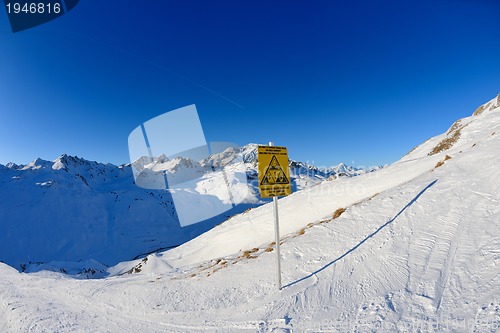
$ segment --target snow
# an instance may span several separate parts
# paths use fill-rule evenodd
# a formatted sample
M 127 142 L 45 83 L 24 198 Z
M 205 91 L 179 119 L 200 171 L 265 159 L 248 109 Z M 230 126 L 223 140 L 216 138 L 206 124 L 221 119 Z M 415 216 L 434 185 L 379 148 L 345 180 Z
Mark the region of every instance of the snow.
M 275 254 L 271 243 L 274 237 L 271 205 L 263 205 L 237 215 L 179 247 L 111 267 L 106 278 L 89 280 L 50 271 L 23 273 L 0 263 L 0 332 L 338 332 L 381 332 L 394 331 L 417 332 L 497 332 L 500 326 L 500 285 L 498 264 L 500 243 L 500 174 L 497 169 L 500 162 L 500 108 L 493 107 L 480 114 L 463 119 L 459 137 L 447 150 L 432 153 L 442 141 L 453 136 L 453 130 L 429 140 L 394 164 L 372 173 L 326 181 L 279 200 L 281 235 L 281 253 L 284 288 L 278 292 L 275 282 Z M 335 218 L 331 215 L 340 207 L 346 212 Z
M 371 173 L 352 178 L 346 178 L 324 183 L 293 194 L 280 200 L 279 207 L 281 225 L 280 229 L 285 234 L 298 230 L 307 223 L 327 218 L 337 209 L 344 207 L 406 182 L 430 169 L 439 161 L 439 157 L 426 159 L 425 163 L 414 161 L 400 163 L 383 169 L 375 173 Z M 166 257 L 170 264 L 176 267 L 225 256 L 257 245 L 272 242 L 274 238 L 273 228 L 272 205 L 265 205 L 234 217 L 234 218 L 195 239 L 169 252 Z M 257 238 L 260 243 L 254 244 Z M 305 216 L 308 220 L 304 223 Z
M 160 186 L 155 190 L 141 188 L 134 183 L 131 165 L 116 166 L 109 164 L 103 164 L 64 154 L 52 162 L 37 159 L 29 164 L 20 166 L 12 163 L 0 167 L 0 260 L 20 270 L 31 265 L 50 264 L 57 271 L 61 268 L 69 272 L 69 267 L 55 267 L 54 262 L 82 262 L 81 271 L 93 268 L 84 264 L 92 259 L 109 266 L 149 253 L 181 244 L 199 235 L 234 215 L 267 202 L 257 197 L 255 143 L 241 148 L 243 158 L 225 168 L 225 176 L 220 172 L 207 172 L 212 164 L 219 166 L 234 160 L 236 151 L 232 149 L 215 154 L 200 162 L 177 158 L 170 160 L 161 155 L 150 165 L 151 169 L 167 172 L 169 180 L 177 175 L 192 182 L 191 189 L 201 196 L 182 188 L 182 183 L 173 185 L 176 191 L 184 192 L 173 197 Z M 318 183 L 332 174 L 304 163 L 293 161 L 291 166 L 294 189 L 298 190 Z M 177 216 L 182 212 L 192 215 L 183 220 L 204 222 L 182 227 Z M 366 171 L 349 167 L 350 175 L 354 176 Z M 227 190 L 226 181 L 231 184 L 231 194 Z M 185 200 L 176 200 L 180 197 L 190 197 Z M 164 186 L 164 175 L 159 175 Z M 248 175 L 250 184 L 246 184 Z M 197 204 L 193 210 L 193 201 Z

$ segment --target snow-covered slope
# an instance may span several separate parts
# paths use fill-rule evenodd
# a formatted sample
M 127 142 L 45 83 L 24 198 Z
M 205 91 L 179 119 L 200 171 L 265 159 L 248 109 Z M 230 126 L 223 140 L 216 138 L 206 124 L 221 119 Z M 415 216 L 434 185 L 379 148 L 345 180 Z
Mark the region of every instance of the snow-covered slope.
M 78 280 L 59 273 L 45 272 L 25 274 L 0 263 L 0 331 L 13 332 L 77 331 L 120 332 L 420 332 L 497 332 L 500 324 L 500 271 L 499 267 L 500 229 L 500 155 L 500 107 L 489 107 L 484 112 L 461 120 L 443 135 L 430 139 L 396 163 L 374 173 L 324 182 L 279 200 L 283 281 L 286 286 L 280 291 L 276 290 L 272 211 L 270 205 L 263 205 L 236 216 L 196 238 L 174 249 L 117 265 L 108 271 L 115 276 L 97 280 Z
M 110 266 L 160 249 L 176 246 L 206 231 L 233 215 L 265 203 L 257 197 L 256 170 L 255 152 L 257 145 L 246 145 L 242 150 L 251 187 L 246 201 L 231 210 L 200 223 L 181 228 L 175 215 L 171 196 L 167 191 L 143 189 L 135 185 L 130 165 L 117 166 L 88 161 L 81 158 L 64 155 L 52 162 L 38 159 L 26 165 L 9 164 L 5 166 L 0 165 L 0 260 L 20 270 L 30 270 L 50 267 L 67 269 L 74 264 L 64 264 L 60 262 L 74 262 L 91 263 L 93 259 Z M 219 166 L 232 160 L 231 156 L 240 152 L 235 150 L 217 154 L 200 162 L 178 158 L 170 160 L 161 155 L 150 165 L 150 169 L 166 171 L 173 179 L 187 179 L 198 178 L 196 187 L 201 192 L 213 189 L 215 182 L 212 176 L 203 174 L 213 165 Z M 307 164 L 291 161 L 291 167 L 295 191 L 316 184 L 336 173 L 331 170 L 320 170 Z M 348 167 L 349 176 L 360 174 L 366 171 Z M 81 268 L 96 269 L 95 264 Z

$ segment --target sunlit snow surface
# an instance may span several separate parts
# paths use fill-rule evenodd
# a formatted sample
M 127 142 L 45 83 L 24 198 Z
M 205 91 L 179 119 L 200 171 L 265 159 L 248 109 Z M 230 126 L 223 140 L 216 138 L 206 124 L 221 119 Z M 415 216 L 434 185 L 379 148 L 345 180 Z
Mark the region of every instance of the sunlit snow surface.
M 327 181 L 279 200 L 282 245 L 281 249 L 284 290 L 278 291 L 275 284 L 275 254 L 270 244 L 273 238 L 272 206 L 264 205 L 236 216 L 180 247 L 131 262 L 125 262 L 109 269 L 112 277 L 94 280 L 81 280 L 54 272 L 22 273 L 0 263 L 0 332 L 329 332 L 409 331 L 497 332 L 499 327 L 500 303 L 499 235 L 500 203 L 500 108 L 491 107 L 479 115 L 462 120 L 459 138 L 448 150 L 427 156 L 437 145 L 452 134 L 447 133 L 431 139 L 394 164 L 376 172 L 354 177 Z M 340 217 L 332 220 L 332 214 L 339 208 L 347 209 Z

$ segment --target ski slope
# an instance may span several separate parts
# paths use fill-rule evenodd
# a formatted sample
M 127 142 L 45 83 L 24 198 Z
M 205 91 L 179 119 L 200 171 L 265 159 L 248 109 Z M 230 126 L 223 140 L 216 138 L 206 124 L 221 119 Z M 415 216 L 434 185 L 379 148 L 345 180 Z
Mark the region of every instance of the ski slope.
M 500 155 L 500 95 L 473 116 L 462 119 L 443 134 L 427 141 L 394 164 L 373 173 L 327 181 L 279 200 L 283 281 L 285 287 L 279 292 L 276 287 L 273 220 L 271 205 L 263 205 L 236 216 L 198 237 L 174 249 L 129 262 L 123 262 L 109 269 L 110 277 L 94 280 L 82 280 L 63 274 L 46 271 L 26 274 L 0 263 L 0 332 L 345 332 L 386 332 L 395 331 L 418 332 L 497 332 L 500 326 L 500 271 L 499 267 L 500 231 Z

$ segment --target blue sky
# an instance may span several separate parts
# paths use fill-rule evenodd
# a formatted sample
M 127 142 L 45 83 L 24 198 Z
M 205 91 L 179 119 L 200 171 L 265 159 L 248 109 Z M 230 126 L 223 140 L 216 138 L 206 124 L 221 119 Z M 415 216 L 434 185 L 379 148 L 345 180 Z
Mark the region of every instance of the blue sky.
M 144 1 L 84 0 L 67 14 L 47 24 L 16 34 L 11 32 L 5 11 L 0 10 L 0 163 L 26 163 L 37 157 L 52 160 L 65 153 L 103 162 L 128 163 L 127 137 L 141 123 L 170 110 L 196 103 L 207 141 L 230 141 L 238 144 L 274 142 L 288 147 L 291 158 L 326 166 L 343 163 L 368 166 L 394 162 L 416 145 L 446 130 L 456 119 L 470 115 L 476 107 L 500 93 L 500 2 L 495 0 L 347 1 Z

